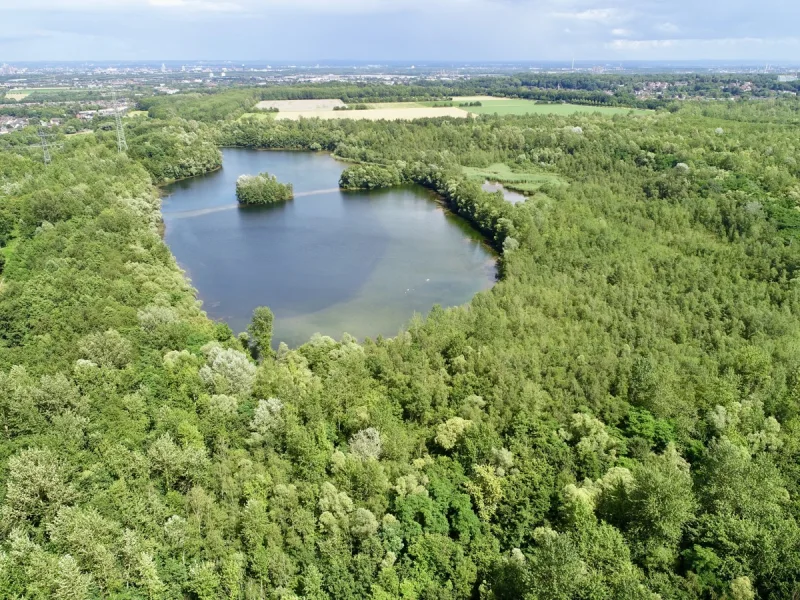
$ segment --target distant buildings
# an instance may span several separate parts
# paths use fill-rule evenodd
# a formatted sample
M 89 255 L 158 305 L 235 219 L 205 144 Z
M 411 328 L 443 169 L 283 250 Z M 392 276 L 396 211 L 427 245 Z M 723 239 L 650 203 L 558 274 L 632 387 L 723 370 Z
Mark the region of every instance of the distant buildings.
M 0 75 L 11 75 L 24 73 L 28 69 L 14 67 L 5 63 L 0 66 Z
M 4 135 L 25 127 L 28 123 L 28 119 L 8 116 L 0 116 L 0 135 Z
M 100 117 L 113 116 L 117 108 L 112 107 L 95 110 L 89 110 L 79 111 L 76 115 L 78 119 L 86 121 L 94 119 L 96 117 Z M 119 113 L 124 113 L 129 110 L 129 106 L 125 105 L 119 105 Z

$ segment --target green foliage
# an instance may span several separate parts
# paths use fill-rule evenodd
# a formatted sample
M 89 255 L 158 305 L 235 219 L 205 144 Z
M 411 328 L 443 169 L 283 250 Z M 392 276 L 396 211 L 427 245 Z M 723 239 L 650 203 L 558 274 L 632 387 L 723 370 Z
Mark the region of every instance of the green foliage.
M 274 315 L 268 307 L 258 307 L 254 310 L 251 322 L 248 328 L 250 338 L 254 341 L 256 348 L 261 355 L 265 356 L 270 352 L 273 330 Z
M 293 199 L 293 188 L 292 184 L 283 184 L 279 182 L 275 176 L 268 173 L 262 173 L 255 176 L 242 175 L 238 178 L 236 184 L 236 196 L 240 204 L 253 205 L 261 205 L 270 204 L 287 201 Z
M 346 168 L 340 176 L 339 185 L 342 189 L 374 189 L 394 187 L 400 185 L 403 181 L 403 175 L 398 168 L 392 166 L 374 165 L 359 165 Z
M 697 104 L 635 118 L 588 115 L 425 120 L 414 122 L 227 120 L 229 114 L 264 96 L 330 97 L 332 86 L 285 87 L 153 101 L 153 119 L 128 124 L 130 156 L 117 154 L 112 132 L 69 138 L 47 169 L 26 147 L 28 132 L 10 134 L 0 155 L 0 234 L 5 267 L 0 280 L 0 587 L 8 597 L 284 598 L 788 598 L 800 592 L 798 501 L 800 481 L 798 244 L 792 214 L 800 196 L 793 140 L 785 132 L 796 117 L 797 100 Z M 246 339 L 235 339 L 228 325 L 209 322 L 161 237 L 157 183 L 219 167 L 218 144 L 327 150 L 355 162 L 344 184 L 423 184 L 503 250 L 501 281 L 463 307 L 433 310 L 394 338 L 363 342 L 316 337 L 300 348 L 269 351 L 273 314 L 258 308 Z M 546 174 L 570 185 L 542 183 L 525 203 L 512 206 L 468 177 L 499 166 L 509 176 Z M 533 75 L 497 87 L 559 89 L 590 99 L 615 79 Z M 413 91 L 366 86 L 340 91 L 383 97 Z M 454 89 L 423 85 L 412 92 L 447 98 Z M 251 341 L 261 351 L 258 365 L 246 351 Z

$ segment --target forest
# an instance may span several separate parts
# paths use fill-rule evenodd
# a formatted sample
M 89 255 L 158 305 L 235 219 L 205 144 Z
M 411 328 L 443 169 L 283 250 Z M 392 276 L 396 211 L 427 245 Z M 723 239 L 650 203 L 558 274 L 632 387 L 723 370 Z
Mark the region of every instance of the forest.
M 64 136 L 48 168 L 28 143 L 35 131 L 4 135 L 0 164 L 0 598 L 361 599 L 783 599 L 800 595 L 800 259 L 799 178 L 796 99 L 686 103 L 640 116 L 586 114 L 427 119 L 409 122 L 238 119 L 238 111 L 256 98 L 248 90 L 151 102 L 149 118 L 127 120 L 128 154 L 117 153 L 115 133 L 99 121 L 91 135 Z M 220 168 L 220 145 L 326 151 L 353 164 L 341 175 L 344 188 L 377 187 L 412 182 L 434 190 L 449 209 L 470 221 L 501 254 L 500 281 L 462 307 L 432 309 L 391 338 L 314 337 L 298 348 L 272 347 L 270 310 L 257 309 L 247 333 L 210 320 L 161 237 L 159 184 Z M 515 172 L 559 175 L 568 185 L 544 185 L 525 202 L 513 206 L 465 176 L 463 167 L 484 168 L 498 162 Z

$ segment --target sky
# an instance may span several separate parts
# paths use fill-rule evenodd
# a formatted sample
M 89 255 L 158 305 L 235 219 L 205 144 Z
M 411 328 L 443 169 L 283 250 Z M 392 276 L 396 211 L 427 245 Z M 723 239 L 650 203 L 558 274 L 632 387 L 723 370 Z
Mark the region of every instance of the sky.
M 466 61 L 603 60 L 751 60 L 800 62 L 799 2 L 793 0 L 537 0 L 0 0 L 0 62 L 47 60 L 215 60 L 314 61 L 355 59 L 369 61 L 408 60 Z

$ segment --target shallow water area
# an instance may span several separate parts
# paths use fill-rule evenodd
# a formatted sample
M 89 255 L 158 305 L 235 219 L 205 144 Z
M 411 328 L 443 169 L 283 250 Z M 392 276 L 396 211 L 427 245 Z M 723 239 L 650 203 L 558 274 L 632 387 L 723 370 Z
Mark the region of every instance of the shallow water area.
M 482 189 L 487 192 L 494 192 L 501 191 L 505 200 L 513 204 L 524 202 L 526 199 L 525 195 L 505 188 L 502 184 L 495 182 L 491 182 L 487 180 L 482 184 Z
M 283 341 L 294 347 L 308 340 L 316 331 L 339 339 L 345 331 L 359 338 L 396 334 L 415 312 L 426 314 L 434 304 L 453 306 L 468 302 L 475 293 L 493 286 L 496 275 L 496 257 L 467 222 L 447 212 L 426 189 L 417 186 L 370 192 L 345 192 L 338 190 L 338 179 L 346 164 L 321 153 L 224 149 L 222 170 L 167 186 L 162 209 L 165 223 L 165 240 L 195 286 L 209 316 L 226 321 L 235 332 L 244 331 L 256 306 L 269 306 L 275 314 L 274 346 Z M 235 196 L 235 181 L 240 175 L 267 171 L 283 182 L 294 184 L 295 200 L 280 205 L 265 207 L 238 207 Z

